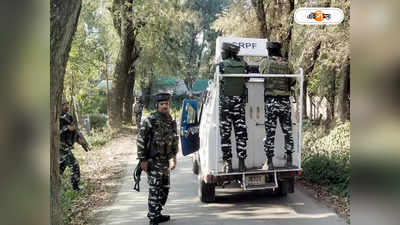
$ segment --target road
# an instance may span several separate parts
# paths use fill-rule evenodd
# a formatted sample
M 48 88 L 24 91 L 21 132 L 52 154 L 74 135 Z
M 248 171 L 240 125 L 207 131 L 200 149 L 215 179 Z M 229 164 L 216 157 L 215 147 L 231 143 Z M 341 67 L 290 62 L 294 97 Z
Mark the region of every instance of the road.
M 299 225 L 332 225 L 345 224 L 345 220 L 337 216 L 333 210 L 316 201 L 305 192 L 297 188 L 293 194 L 289 194 L 285 197 L 279 197 L 265 191 L 249 192 L 244 192 L 237 190 L 217 189 L 217 198 L 215 203 L 209 204 L 201 203 L 197 196 L 197 176 L 193 174 L 191 169 L 192 164 L 190 156 L 186 157 L 180 156 L 178 159 L 178 166 L 176 170 L 172 171 L 171 182 L 171 188 L 167 205 L 163 213 L 171 215 L 172 220 L 162 224 L 177 225 L 195 225 L 199 224 L 210 225 L 245 225 L 249 224 L 278 225 L 288 224 Z M 137 163 L 134 153 L 131 157 L 132 163 L 128 165 L 121 189 L 117 195 L 114 203 L 110 206 L 105 207 L 95 211 L 94 214 L 104 225 L 136 225 L 148 224 L 147 213 L 147 196 L 148 192 L 147 177 L 142 173 L 142 180 L 140 184 L 141 191 L 137 192 L 133 190 L 133 182 L 132 173 Z

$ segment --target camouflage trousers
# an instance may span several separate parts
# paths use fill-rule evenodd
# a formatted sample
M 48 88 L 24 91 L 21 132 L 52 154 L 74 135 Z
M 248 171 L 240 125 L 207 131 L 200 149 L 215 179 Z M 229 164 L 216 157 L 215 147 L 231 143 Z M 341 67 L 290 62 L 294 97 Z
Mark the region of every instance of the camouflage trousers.
M 290 103 L 289 96 L 265 96 L 265 123 L 266 137 L 264 140 L 264 150 L 266 153 L 267 157 L 274 157 L 274 148 L 275 136 L 277 124 L 277 119 L 279 119 L 284 137 L 285 141 L 285 149 L 288 154 L 292 153 L 294 144 L 292 134 L 291 108 Z
M 170 180 L 169 161 L 165 160 L 156 159 L 149 162 L 148 181 L 149 186 L 148 205 L 148 209 L 149 211 L 147 217 L 151 220 L 161 215 L 162 208 L 166 203 L 168 197 L 170 184 Z
M 80 181 L 80 168 L 78 162 L 74 156 L 72 152 L 72 147 L 68 148 L 61 148 L 60 151 L 60 157 L 59 164 L 60 174 L 62 175 L 65 170 L 67 166 L 71 168 L 71 184 L 74 186 L 78 186 Z
M 245 114 L 245 105 L 243 101 L 243 97 L 237 96 L 221 96 L 220 101 L 220 124 L 221 146 L 224 160 L 231 160 L 232 158 L 231 147 L 232 149 L 231 140 L 231 134 L 232 126 L 233 124 L 235 134 L 238 158 L 243 159 L 247 158 L 247 130 Z
M 141 122 L 142 113 L 135 113 L 136 124 L 137 126 L 137 130 L 140 130 L 140 126 Z

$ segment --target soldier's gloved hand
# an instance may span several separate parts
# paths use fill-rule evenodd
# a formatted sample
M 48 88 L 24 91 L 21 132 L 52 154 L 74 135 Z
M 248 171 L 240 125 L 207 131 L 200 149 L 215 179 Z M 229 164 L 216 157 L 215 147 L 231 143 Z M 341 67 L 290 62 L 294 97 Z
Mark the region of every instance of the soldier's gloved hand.
M 146 172 L 148 171 L 148 162 L 146 161 L 141 161 L 140 165 L 142 170 Z

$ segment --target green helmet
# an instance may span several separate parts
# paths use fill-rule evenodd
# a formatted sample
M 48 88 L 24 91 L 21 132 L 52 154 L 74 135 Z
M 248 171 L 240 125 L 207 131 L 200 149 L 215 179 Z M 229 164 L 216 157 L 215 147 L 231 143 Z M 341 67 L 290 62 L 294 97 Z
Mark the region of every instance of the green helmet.
M 282 57 L 281 53 L 280 51 L 282 46 L 280 42 L 274 42 L 270 41 L 272 42 L 267 42 L 267 48 L 269 57 L 270 56 L 275 56 Z
M 231 55 L 232 56 L 237 56 L 238 52 L 239 54 L 240 48 L 240 47 L 231 43 L 224 42 L 223 44 L 222 42 L 222 58 L 226 58 Z

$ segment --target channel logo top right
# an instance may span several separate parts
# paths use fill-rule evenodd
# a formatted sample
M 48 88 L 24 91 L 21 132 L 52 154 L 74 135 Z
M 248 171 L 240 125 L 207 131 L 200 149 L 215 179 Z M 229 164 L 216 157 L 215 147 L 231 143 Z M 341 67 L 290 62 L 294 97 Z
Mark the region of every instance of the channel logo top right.
M 333 25 L 340 24 L 344 19 L 344 14 L 342 10 L 338 8 L 300 8 L 295 11 L 294 16 L 295 22 L 299 24 L 308 25 Z

